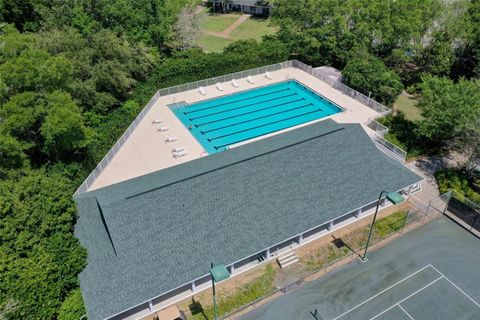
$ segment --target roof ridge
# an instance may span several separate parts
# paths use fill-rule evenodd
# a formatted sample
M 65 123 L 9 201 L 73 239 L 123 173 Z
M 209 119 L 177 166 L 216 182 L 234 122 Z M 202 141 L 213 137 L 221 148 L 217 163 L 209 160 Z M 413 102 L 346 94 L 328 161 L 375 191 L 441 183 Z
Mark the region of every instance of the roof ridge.
M 298 145 L 332 134 L 336 133 L 340 131 L 345 130 L 345 126 L 334 129 L 312 137 L 299 141 L 298 141 L 264 152 L 224 165 L 192 175 L 186 178 L 179 179 L 163 185 L 130 195 L 125 197 L 125 200 L 131 199 L 169 186 L 189 180 L 206 174 L 227 168 L 238 164 L 244 162 L 276 152 L 282 150 L 289 148 L 293 146 Z

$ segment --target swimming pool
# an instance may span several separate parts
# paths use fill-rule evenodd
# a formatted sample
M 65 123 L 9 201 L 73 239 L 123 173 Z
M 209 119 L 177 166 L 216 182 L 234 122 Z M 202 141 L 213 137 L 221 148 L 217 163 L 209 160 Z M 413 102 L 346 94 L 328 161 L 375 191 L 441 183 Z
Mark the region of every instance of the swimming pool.
M 173 112 L 190 131 L 209 154 L 225 150 L 229 146 L 284 129 L 322 118 L 341 112 L 341 108 L 302 85 L 293 79 L 283 82 L 191 104 L 180 102 L 170 106 Z

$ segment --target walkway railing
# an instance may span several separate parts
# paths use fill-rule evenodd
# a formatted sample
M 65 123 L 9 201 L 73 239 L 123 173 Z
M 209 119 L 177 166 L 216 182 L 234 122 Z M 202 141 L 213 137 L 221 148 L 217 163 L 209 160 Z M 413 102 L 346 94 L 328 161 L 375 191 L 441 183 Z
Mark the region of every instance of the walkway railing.
M 374 132 L 383 137 L 389 131 L 388 127 L 387 127 L 373 119 L 369 119 L 365 125 L 374 131 Z
M 261 67 L 212 78 L 166 88 L 158 90 L 122 135 L 80 186 L 76 191 L 74 195 L 86 192 L 100 175 L 109 163 L 127 140 L 138 125 L 143 119 L 160 97 L 208 86 L 214 85 L 219 82 L 222 83 L 230 81 L 234 79 L 239 79 L 261 74 L 267 72 L 271 72 L 287 68 L 297 68 L 323 81 L 338 90 L 383 115 L 390 113 L 390 109 L 341 83 L 324 76 L 313 68 L 297 60 L 290 60 L 284 62 Z
M 370 136 L 376 145 L 376 146 L 394 159 L 400 161 L 401 163 L 405 163 L 407 154 L 407 152 L 402 149 L 389 141 L 385 139 L 381 136 L 375 133 L 376 134 L 371 134 Z

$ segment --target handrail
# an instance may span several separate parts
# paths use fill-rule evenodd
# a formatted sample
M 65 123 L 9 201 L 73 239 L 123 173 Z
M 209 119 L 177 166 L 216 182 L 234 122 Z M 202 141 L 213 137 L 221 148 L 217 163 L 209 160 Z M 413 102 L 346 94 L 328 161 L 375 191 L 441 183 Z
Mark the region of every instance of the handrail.
M 376 133 L 383 137 L 389 130 L 389 128 L 378 122 L 374 119 L 373 118 L 369 118 L 367 122 L 365 124 L 367 127 L 371 129 Z

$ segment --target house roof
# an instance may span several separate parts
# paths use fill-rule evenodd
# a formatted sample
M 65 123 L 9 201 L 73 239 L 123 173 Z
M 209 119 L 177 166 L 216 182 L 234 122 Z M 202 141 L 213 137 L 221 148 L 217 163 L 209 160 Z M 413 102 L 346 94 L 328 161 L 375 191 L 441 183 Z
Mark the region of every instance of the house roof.
M 209 273 L 210 262 L 230 264 L 374 201 L 382 189 L 396 191 L 422 180 L 419 176 L 378 150 L 359 124 L 338 124 L 331 120 L 320 122 L 156 172 L 75 196 L 80 217 L 76 227 L 76 234 L 88 251 L 88 265 L 80 275 L 81 287 L 90 320 L 107 318 Z
M 261 5 L 258 0 L 234 0 L 230 2 L 230 4 L 237 5 L 241 5 L 256 6 Z M 219 2 L 219 0 L 215 1 L 212 2 Z

